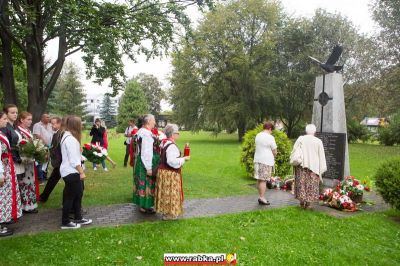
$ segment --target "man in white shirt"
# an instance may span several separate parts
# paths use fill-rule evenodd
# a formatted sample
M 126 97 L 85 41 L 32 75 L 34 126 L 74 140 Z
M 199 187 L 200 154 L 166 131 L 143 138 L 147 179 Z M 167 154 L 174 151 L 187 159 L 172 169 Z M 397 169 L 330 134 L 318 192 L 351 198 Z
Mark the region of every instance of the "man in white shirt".
M 128 121 L 128 126 L 125 131 L 125 137 L 127 137 L 124 143 L 126 146 L 126 151 L 124 159 L 124 167 L 127 167 L 127 163 L 129 158 L 130 152 L 130 144 L 132 140 L 132 134 L 131 134 L 133 129 L 137 128 L 135 125 L 133 118 Z
M 34 124 L 33 129 L 33 134 L 35 138 L 40 139 L 42 140 L 45 145 L 50 146 L 52 137 L 53 135 L 53 130 L 51 125 L 49 122 L 50 118 L 48 114 L 47 113 L 43 113 L 39 122 Z M 38 177 L 39 180 L 42 184 L 46 179 L 48 162 L 45 162 L 45 163 L 37 165 Z
M 267 180 L 272 177 L 273 169 L 275 162 L 275 157 L 277 153 L 277 146 L 274 137 L 272 136 L 272 132 L 274 128 L 273 124 L 269 122 L 264 124 L 264 129 L 262 132 L 258 133 L 255 139 L 254 169 L 254 178 L 257 179 L 257 185 L 259 193 L 259 197 L 258 201 L 260 205 L 270 205 L 270 203 L 265 199 L 266 183 Z

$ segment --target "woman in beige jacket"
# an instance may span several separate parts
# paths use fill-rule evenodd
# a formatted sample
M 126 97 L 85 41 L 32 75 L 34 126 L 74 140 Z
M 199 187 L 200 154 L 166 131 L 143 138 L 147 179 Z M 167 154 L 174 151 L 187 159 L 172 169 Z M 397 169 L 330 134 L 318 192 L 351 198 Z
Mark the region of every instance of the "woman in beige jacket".
M 296 141 L 293 149 L 300 149 L 302 152 L 302 163 L 295 168 L 295 196 L 300 202 L 300 207 L 309 209 L 311 202 L 318 200 L 319 194 L 319 182 L 322 181 L 322 175 L 327 169 L 323 144 L 321 140 L 314 136 L 316 132 L 316 127 L 312 124 L 306 126 L 306 136 L 300 136 Z

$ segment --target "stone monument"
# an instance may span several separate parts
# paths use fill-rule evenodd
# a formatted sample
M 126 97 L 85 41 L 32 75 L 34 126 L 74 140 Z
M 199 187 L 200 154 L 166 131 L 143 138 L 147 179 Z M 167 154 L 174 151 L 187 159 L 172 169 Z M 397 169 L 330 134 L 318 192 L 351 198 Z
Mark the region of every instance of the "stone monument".
M 349 158 L 347 136 L 346 115 L 345 110 L 342 75 L 338 73 L 331 73 L 316 77 L 312 122 L 317 128 L 317 136 L 323 140 L 328 169 L 328 171 L 323 175 L 324 185 L 331 186 L 335 186 L 335 180 L 341 180 L 344 176 L 348 176 L 350 172 Z
M 335 46 L 333 51 L 327 62 L 323 64 L 318 61 L 322 69 L 329 73 L 322 74 L 316 78 L 313 110 L 312 123 L 316 125 L 317 131 L 316 136 L 323 141 L 327 164 L 328 168 L 327 172 L 323 175 L 324 185 L 332 187 L 340 180 L 344 177 L 350 175 L 349 155 L 348 150 L 346 116 L 345 109 L 342 74 L 334 72 L 341 69 L 343 66 L 334 66 L 342 51 L 341 46 Z M 317 59 L 311 58 L 315 61 Z

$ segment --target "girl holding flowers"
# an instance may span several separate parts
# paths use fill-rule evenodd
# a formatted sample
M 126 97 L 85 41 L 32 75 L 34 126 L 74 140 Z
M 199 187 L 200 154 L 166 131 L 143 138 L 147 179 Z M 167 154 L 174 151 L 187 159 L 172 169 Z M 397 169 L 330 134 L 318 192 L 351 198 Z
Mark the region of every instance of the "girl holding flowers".
M 38 205 L 37 202 L 39 198 L 39 187 L 38 178 L 35 165 L 35 161 L 33 157 L 29 157 L 25 156 L 20 152 L 21 157 L 22 161 L 21 164 L 17 164 L 17 168 L 23 168 L 22 174 L 18 174 L 18 180 L 20 189 L 21 197 L 22 208 L 25 213 L 38 213 L 37 209 Z M 17 126 L 16 131 L 20 134 L 21 138 L 19 145 L 21 146 L 27 144 L 23 144 L 30 140 L 33 141 L 33 136 L 29 128 L 32 124 L 32 114 L 24 111 L 20 113 L 17 122 Z

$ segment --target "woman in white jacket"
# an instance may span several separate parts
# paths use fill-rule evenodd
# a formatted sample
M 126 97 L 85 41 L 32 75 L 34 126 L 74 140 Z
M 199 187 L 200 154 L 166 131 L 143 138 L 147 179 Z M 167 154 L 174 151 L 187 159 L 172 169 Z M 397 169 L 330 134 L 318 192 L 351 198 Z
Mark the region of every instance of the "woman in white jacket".
M 305 208 L 309 208 L 312 202 L 318 200 L 319 194 L 319 182 L 322 181 L 322 175 L 327 169 L 323 144 L 321 140 L 314 136 L 316 132 L 316 127 L 312 124 L 306 126 L 306 136 L 300 136 L 296 141 L 293 149 L 300 149 L 302 154 L 302 162 L 299 166 L 295 167 L 295 196 L 300 202 L 300 207 Z
M 92 223 L 92 220 L 83 218 L 81 212 L 81 202 L 83 194 L 83 181 L 85 177 L 84 171 L 81 165 L 81 150 L 80 146 L 81 136 L 81 129 L 82 127 L 80 118 L 75 116 L 68 116 L 65 121 L 65 132 L 61 140 L 61 146 L 62 162 L 60 166 L 60 173 L 65 183 L 63 194 L 62 224 L 61 229 L 73 229 L 80 228 L 80 226 Z M 69 216 L 70 210 L 74 210 L 75 221 L 71 223 Z

